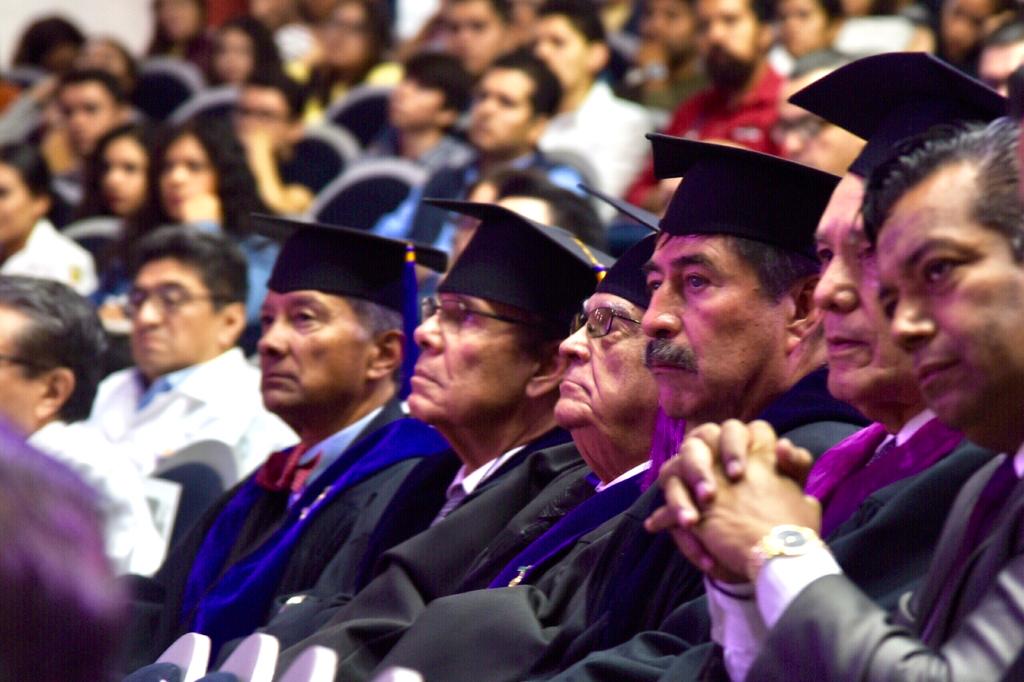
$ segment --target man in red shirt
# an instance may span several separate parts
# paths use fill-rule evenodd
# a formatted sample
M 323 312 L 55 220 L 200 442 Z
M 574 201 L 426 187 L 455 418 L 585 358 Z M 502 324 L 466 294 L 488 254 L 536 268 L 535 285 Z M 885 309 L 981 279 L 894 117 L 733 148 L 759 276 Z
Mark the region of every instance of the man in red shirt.
M 665 129 L 666 134 L 745 147 L 753 150 L 770 153 L 779 152 L 769 133 L 778 118 L 778 96 L 784 81 L 768 64 L 766 54 L 771 38 L 768 9 L 763 0 L 695 0 L 698 29 L 698 45 L 702 61 L 711 85 L 682 103 Z M 647 167 L 634 182 L 627 195 L 628 201 L 660 213 L 675 187 L 661 189 L 649 161 Z

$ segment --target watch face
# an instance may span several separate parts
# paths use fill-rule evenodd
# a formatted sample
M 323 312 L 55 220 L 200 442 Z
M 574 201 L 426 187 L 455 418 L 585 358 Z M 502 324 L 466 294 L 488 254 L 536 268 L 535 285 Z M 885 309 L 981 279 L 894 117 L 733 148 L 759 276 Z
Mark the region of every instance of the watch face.
M 807 543 L 807 539 L 804 533 L 800 530 L 796 529 L 787 528 L 779 531 L 777 536 L 784 549 L 800 548 Z

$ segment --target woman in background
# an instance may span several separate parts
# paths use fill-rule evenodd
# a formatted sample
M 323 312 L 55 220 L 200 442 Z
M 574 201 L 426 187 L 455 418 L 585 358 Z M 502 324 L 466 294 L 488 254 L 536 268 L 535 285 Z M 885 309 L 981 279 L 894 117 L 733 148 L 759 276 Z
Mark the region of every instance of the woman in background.
M 254 74 L 267 74 L 281 72 L 282 63 L 272 34 L 263 24 L 249 16 L 243 16 L 224 23 L 218 30 L 214 38 L 213 52 L 208 80 L 211 85 L 241 85 Z

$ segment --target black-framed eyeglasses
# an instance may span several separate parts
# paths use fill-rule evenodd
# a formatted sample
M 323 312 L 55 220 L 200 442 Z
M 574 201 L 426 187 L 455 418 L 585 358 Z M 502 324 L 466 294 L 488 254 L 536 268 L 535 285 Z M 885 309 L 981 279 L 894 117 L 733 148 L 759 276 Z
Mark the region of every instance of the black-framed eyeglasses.
M 125 311 L 130 316 L 136 315 L 148 300 L 152 300 L 161 314 L 172 314 L 182 307 L 190 303 L 207 300 L 215 303 L 228 301 L 225 297 L 208 294 L 196 294 L 179 285 L 172 284 L 158 286 L 151 289 L 135 287 L 128 293 Z
M 531 322 L 473 308 L 460 298 L 446 298 L 442 299 L 433 296 L 422 298 L 421 303 L 421 320 L 425 321 L 436 314 L 440 314 L 440 320 L 455 326 L 461 326 L 470 314 L 497 320 L 508 323 L 529 326 L 535 326 Z
M 614 319 L 621 319 L 639 325 L 642 321 L 631 318 L 607 306 L 594 307 L 589 313 L 584 311 L 576 314 L 573 319 L 570 334 L 573 334 L 585 326 L 588 338 L 599 338 L 607 335 L 611 332 Z

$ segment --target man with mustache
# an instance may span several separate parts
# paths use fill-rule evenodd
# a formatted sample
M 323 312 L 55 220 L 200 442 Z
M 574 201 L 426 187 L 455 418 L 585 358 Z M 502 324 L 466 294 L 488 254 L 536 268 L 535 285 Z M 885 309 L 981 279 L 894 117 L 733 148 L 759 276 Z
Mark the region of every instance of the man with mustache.
M 687 173 L 661 226 L 664 231 L 646 268 L 653 301 L 642 319 L 645 334 L 694 352 L 697 372 L 680 352 L 655 343 L 651 361 L 662 410 L 677 419 L 698 418 L 718 413 L 763 414 L 802 442 L 823 450 L 863 421 L 851 408 L 830 398 L 825 390 L 822 343 L 810 297 L 818 266 L 810 256 L 811 234 L 837 178 L 769 156 L 722 146 L 655 135 L 655 160 L 662 175 Z M 614 592 L 627 592 L 637 609 L 670 609 L 669 599 L 691 598 L 700 578 L 679 586 L 651 580 L 652 571 L 662 576 L 661 558 L 676 555 L 674 546 L 651 548 L 650 536 L 641 528 L 658 492 L 651 489 L 627 510 L 609 533 L 582 550 L 563 568 L 511 587 L 458 594 L 433 601 L 381 664 L 410 667 L 439 680 L 471 679 L 485 669 L 489 680 L 523 679 L 540 660 L 568 646 L 589 618 L 606 616 Z M 472 622 L 474 627 L 451 630 L 452 622 Z M 796 206 L 785 197 L 802 197 Z
M 880 308 L 877 257 L 867 238 L 859 214 L 866 176 L 884 159 L 895 142 L 907 134 L 958 121 L 994 118 L 1005 106 L 1005 99 L 926 54 L 888 54 L 864 59 L 839 69 L 793 96 L 793 102 L 837 125 L 849 127 L 869 140 L 832 195 L 817 231 L 817 250 L 823 269 L 814 300 L 822 310 L 829 362 L 830 393 L 848 401 L 877 423 L 833 447 L 814 464 L 804 489 L 823 504 L 822 534 L 850 578 L 882 608 L 894 608 L 899 595 L 912 588 L 926 571 L 948 510 L 964 480 L 995 454 L 962 440 L 960 433 L 938 422 L 917 388 L 910 358 L 888 335 L 888 321 Z M 684 607 L 667 621 L 661 631 L 631 643 L 630 649 L 591 656 L 578 667 L 596 671 L 601 666 L 649 667 L 677 679 L 690 679 L 704 662 L 708 648 L 690 650 L 695 632 L 673 627 L 684 622 Z M 746 637 L 751 630 L 729 627 L 729 618 L 743 619 L 738 610 L 750 601 L 732 600 L 720 590 L 708 590 L 712 613 L 720 618 L 718 642 L 725 640 L 730 676 L 740 680 L 755 656 L 757 642 Z M 850 101 L 870 83 L 878 83 L 882 73 L 892 76 L 893 92 L 884 94 L 890 104 L 877 115 L 850 108 Z M 649 527 L 656 531 L 674 523 L 672 513 L 658 511 Z M 662 469 L 662 480 L 669 480 L 678 464 L 673 462 Z M 910 94 L 897 84 L 914 81 L 916 90 Z M 666 656 L 673 652 L 686 654 L 674 662 Z M 659 640 L 657 657 L 650 643 Z M 875 85 L 881 97 L 885 86 Z
M 697 48 L 711 86 L 698 92 L 681 104 L 664 130 L 664 134 L 708 141 L 718 141 L 768 153 L 779 152 L 770 133 L 778 118 L 778 99 L 785 80 L 773 70 L 765 57 L 773 39 L 768 5 L 761 0 L 695 0 L 694 5 L 697 22 Z M 650 162 L 629 189 L 626 198 L 634 204 L 660 214 L 672 196 L 660 182 Z
M 1004 453 L 975 474 L 963 487 L 951 511 L 928 572 L 919 588 L 891 616 L 862 595 L 816 539 L 819 511 L 786 482 L 764 469 L 775 443 L 773 434 L 756 424 L 750 426 L 747 469 L 741 481 L 728 482 L 709 466 L 716 483 L 713 501 L 704 497 L 703 522 L 696 532 L 705 548 L 726 571 L 744 573 L 756 586 L 756 599 L 768 630 L 761 653 L 751 669 L 749 679 L 1018 679 L 1024 635 L 1020 616 L 1020 443 L 1024 438 L 1018 417 L 1022 404 L 1019 308 L 1024 288 L 1021 265 L 1022 208 L 1018 194 L 1017 127 L 1005 118 L 986 127 L 974 126 L 949 137 L 923 136 L 901 146 L 898 155 L 879 167 L 870 178 L 864 206 L 865 229 L 878 244 L 881 280 L 880 300 L 896 342 L 912 355 L 915 377 L 926 400 L 942 420 L 961 429 L 970 439 Z M 678 472 L 687 482 L 704 478 L 689 465 Z M 765 510 L 744 503 L 754 496 L 774 502 Z M 769 538 L 788 535 L 785 550 L 772 549 Z M 717 534 L 718 519 L 732 517 L 730 530 Z M 798 652 L 792 645 L 795 636 L 802 640 Z

